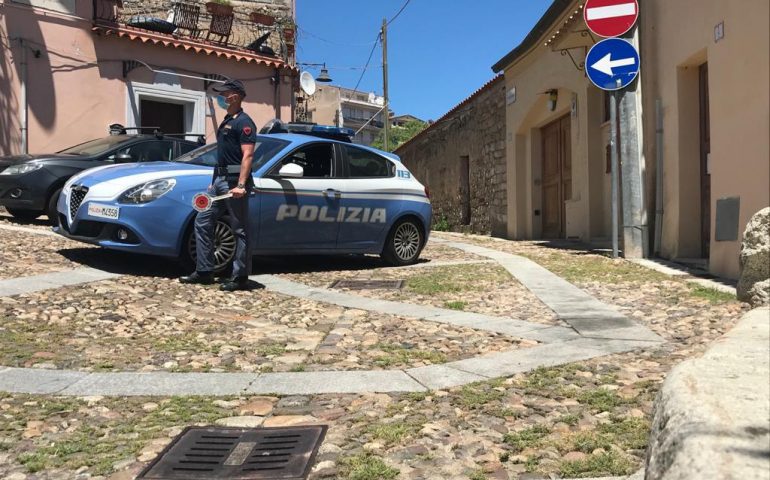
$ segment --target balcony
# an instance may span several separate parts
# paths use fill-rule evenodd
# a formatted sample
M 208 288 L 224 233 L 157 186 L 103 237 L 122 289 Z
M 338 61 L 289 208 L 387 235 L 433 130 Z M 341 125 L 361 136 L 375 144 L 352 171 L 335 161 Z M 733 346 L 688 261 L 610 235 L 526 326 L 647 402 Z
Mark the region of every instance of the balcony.
M 94 26 L 103 29 L 116 29 L 143 32 L 154 37 L 164 36 L 181 41 L 272 58 L 293 65 L 295 61 L 295 30 L 290 11 L 276 9 L 272 15 L 217 3 L 191 0 L 180 1 L 176 0 L 93 0 Z
M 374 120 L 369 121 L 369 118 L 360 117 L 356 116 L 343 116 L 344 120 L 346 124 L 350 122 L 355 123 L 359 125 L 362 125 L 367 122 L 371 126 L 375 128 L 383 128 L 384 126 L 382 121 Z

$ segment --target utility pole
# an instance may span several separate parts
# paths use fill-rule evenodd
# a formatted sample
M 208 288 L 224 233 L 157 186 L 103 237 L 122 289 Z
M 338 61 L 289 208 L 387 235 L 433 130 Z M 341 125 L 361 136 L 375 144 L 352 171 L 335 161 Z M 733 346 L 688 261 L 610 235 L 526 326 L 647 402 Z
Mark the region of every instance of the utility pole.
M 384 127 L 384 150 L 389 152 L 389 107 L 388 84 L 387 44 L 387 23 L 386 19 L 383 19 L 381 34 L 382 44 L 383 72 L 384 113 L 384 119 L 383 123 Z
M 618 102 L 617 97 L 618 93 L 615 91 L 610 92 L 610 137 L 611 159 L 611 205 L 612 227 L 612 258 L 618 258 L 619 254 L 618 241 L 619 226 L 618 223 L 618 203 L 619 199 L 618 192 L 618 173 L 619 166 L 618 151 Z

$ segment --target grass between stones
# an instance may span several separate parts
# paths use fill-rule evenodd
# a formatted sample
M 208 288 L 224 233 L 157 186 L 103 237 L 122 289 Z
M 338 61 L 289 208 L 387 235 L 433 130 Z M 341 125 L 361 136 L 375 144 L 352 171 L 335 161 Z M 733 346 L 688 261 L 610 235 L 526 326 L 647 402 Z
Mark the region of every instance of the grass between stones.
M 406 347 L 398 344 L 381 343 L 375 345 L 375 348 L 388 354 L 375 357 L 374 362 L 377 366 L 384 368 L 392 367 L 398 365 L 410 364 L 414 360 L 423 360 L 432 364 L 437 364 L 446 363 L 447 359 L 446 355 L 440 352 L 431 350 L 420 350 Z
M 353 456 L 341 458 L 341 473 L 350 480 L 387 480 L 397 478 L 400 472 L 396 469 L 386 465 L 382 458 L 369 452 L 364 452 Z
M 657 282 L 671 279 L 667 275 L 621 259 L 616 260 L 597 254 L 581 254 L 568 250 L 553 252 L 544 249 L 534 253 L 530 251 L 518 253 L 540 264 L 555 274 L 571 282 L 596 281 L 607 283 L 626 282 Z
M 74 471 L 85 466 L 92 475 L 106 475 L 115 470 L 115 465 L 125 462 L 132 463 L 148 444 L 155 442 L 165 444 L 186 425 L 206 425 L 231 414 L 228 410 L 216 406 L 209 397 L 176 397 L 151 403 L 146 399 L 100 399 L 96 402 L 67 397 L 48 397 L 18 396 L 13 403 L 5 402 L 11 396 L 3 395 L 0 399 L 3 414 L 0 418 L 0 443 L 6 451 L 13 451 L 19 464 L 23 465 L 29 473 L 44 471 Z
M 503 267 L 488 265 L 456 265 L 452 266 L 435 267 L 426 272 L 422 272 L 406 279 L 406 289 L 410 292 L 421 295 L 436 295 L 444 293 L 458 293 L 482 290 L 484 284 L 496 284 L 513 281 L 510 275 Z
M 690 284 L 690 294 L 692 297 L 701 298 L 709 301 L 713 305 L 736 301 L 736 297 L 735 295 L 699 285 Z

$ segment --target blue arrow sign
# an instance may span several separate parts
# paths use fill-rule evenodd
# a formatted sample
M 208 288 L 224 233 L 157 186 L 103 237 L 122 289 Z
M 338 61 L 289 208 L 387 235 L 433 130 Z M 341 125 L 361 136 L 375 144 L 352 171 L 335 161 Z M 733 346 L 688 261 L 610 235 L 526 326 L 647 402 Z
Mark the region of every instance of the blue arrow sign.
M 634 80 L 638 74 L 640 61 L 638 52 L 634 46 L 626 40 L 618 38 L 610 38 L 601 41 L 594 45 L 588 53 L 585 63 L 586 72 L 591 82 L 601 89 L 610 91 L 624 88 Z

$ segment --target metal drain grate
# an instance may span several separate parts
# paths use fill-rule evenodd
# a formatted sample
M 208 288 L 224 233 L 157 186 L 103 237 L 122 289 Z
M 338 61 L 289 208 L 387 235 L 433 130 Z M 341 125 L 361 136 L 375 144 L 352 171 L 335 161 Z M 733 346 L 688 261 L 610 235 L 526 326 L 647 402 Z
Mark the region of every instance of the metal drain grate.
M 318 449 L 324 438 L 328 427 L 324 425 L 313 426 L 247 429 L 240 428 L 188 427 L 167 446 L 154 461 L 140 473 L 136 479 L 169 480 L 238 479 L 242 480 L 305 479 L 309 473 Z
M 364 289 L 402 289 L 405 280 L 337 280 L 330 285 L 330 288 L 343 288 L 363 290 Z

